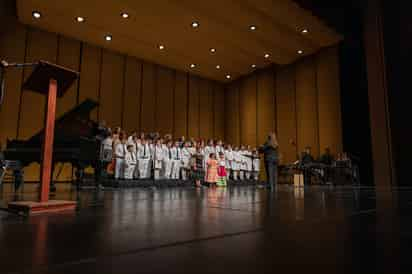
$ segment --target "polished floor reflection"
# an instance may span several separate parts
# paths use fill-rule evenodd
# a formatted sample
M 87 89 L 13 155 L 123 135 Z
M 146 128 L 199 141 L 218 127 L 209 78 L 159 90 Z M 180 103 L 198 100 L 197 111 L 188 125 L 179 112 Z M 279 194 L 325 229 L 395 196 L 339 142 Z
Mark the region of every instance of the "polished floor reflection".
M 289 186 L 281 186 L 273 193 L 254 187 L 206 188 L 142 188 L 134 189 L 76 192 L 67 185 L 58 185 L 56 198 L 79 200 L 79 210 L 74 214 L 41 216 L 24 219 L 0 211 L 0 273 L 114 273 L 118 274 L 137 273 L 411 273 L 412 242 L 411 238 L 412 224 L 411 212 L 412 202 L 412 189 L 400 189 L 392 191 L 383 189 L 340 187 L 316 187 L 296 188 Z M 18 199 L 33 199 L 36 195 L 35 185 L 26 185 L 23 193 L 18 194 Z M 6 184 L 0 195 L 0 202 L 4 206 L 7 201 L 16 198 Z

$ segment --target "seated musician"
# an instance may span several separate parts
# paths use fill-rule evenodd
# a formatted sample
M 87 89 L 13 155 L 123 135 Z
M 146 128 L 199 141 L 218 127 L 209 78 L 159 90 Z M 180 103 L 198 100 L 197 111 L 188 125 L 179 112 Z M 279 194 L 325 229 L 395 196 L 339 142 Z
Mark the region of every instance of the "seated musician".
M 7 171 L 7 170 L 11 170 L 13 172 L 14 180 L 14 185 L 15 191 L 17 191 L 24 181 L 23 176 L 23 167 L 22 167 L 20 162 L 18 161 L 10 161 L 6 160 L 2 149 L 2 145 L 0 141 L 0 184 L 1 186 L 4 177 Z
M 326 147 L 324 152 L 319 159 L 319 162 L 329 166 L 333 164 L 334 158 L 331 153 L 329 147 Z
M 103 120 L 98 124 L 96 135 L 96 138 L 99 140 L 103 140 L 109 135 L 111 135 L 111 131 L 109 134 L 110 129 L 107 127 L 106 122 L 107 121 Z
M 330 147 L 326 147 L 324 152 L 319 159 L 319 162 L 325 165 L 324 172 L 323 174 L 325 182 L 330 182 L 331 178 L 332 169 L 332 165 L 334 162 L 334 158 L 330 151 Z
M 314 164 L 314 159 L 311 153 L 311 148 L 310 146 L 306 146 L 304 152 L 302 152 L 300 159 L 300 167 L 303 171 L 304 180 L 304 184 L 306 185 L 310 184 L 311 180 L 311 169 L 310 167 L 313 162 Z
M 314 162 L 314 159 L 311 153 L 311 148 L 310 146 L 306 146 L 304 151 L 303 151 L 301 155 L 301 159 L 300 160 L 302 165 L 306 165 L 310 164 Z

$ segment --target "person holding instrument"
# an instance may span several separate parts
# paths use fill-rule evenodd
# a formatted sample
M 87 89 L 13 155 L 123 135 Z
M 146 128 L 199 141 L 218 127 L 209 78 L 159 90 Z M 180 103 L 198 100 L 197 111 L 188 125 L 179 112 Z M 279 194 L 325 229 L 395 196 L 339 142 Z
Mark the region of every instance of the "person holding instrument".
M 264 155 L 264 163 L 266 172 L 267 180 L 267 188 L 269 188 L 272 192 L 276 186 L 277 182 L 277 168 L 279 155 L 278 152 L 278 143 L 277 138 L 275 133 L 270 133 L 265 143 L 260 147 L 258 151 Z

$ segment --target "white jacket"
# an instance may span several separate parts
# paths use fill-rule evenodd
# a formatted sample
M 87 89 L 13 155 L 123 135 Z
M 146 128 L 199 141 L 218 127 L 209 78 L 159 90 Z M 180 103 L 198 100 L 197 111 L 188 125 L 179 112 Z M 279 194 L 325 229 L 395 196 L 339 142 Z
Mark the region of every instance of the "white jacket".
M 139 145 L 137 156 L 138 154 L 138 159 L 150 159 L 151 155 L 151 152 L 149 144 Z
M 153 156 L 154 160 L 159 161 L 163 160 L 164 154 L 162 145 L 158 146 L 154 146 L 153 152 Z
M 172 160 L 171 151 L 172 148 L 170 148 L 165 145 L 163 147 L 163 160 L 165 161 Z
M 172 160 L 177 160 L 181 161 L 182 159 L 182 157 L 181 148 L 177 147 L 173 147 L 170 149 L 171 155 Z
M 191 156 L 190 148 L 184 147 L 181 150 L 181 155 L 182 161 L 186 163 L 187 161 L 187 164 L 190 160 Z
M 128 151 L 127 150 L 125 158 L 126 166 L 132 166 L 137 164 L 137 161 L 136 156 L 134 152 L 130 152 Z

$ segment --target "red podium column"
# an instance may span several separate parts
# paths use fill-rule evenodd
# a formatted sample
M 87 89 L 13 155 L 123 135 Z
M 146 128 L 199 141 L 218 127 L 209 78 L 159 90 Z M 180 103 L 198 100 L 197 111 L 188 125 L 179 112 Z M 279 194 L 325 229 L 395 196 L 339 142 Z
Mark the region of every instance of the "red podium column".
M 54 137 L 55 113 L 56 108 L 57 90 L 57 81 L 53 79 L 50 79 L 48 92 L 47 99 L 46 120 L 45 129 L 45 136 L 43 148 L 42 168 L 41 172 L 40 193 L 40 202 L 48 202 L 49 198 L 50 178 L 51 178 L 52 166 L 53 143 Z

